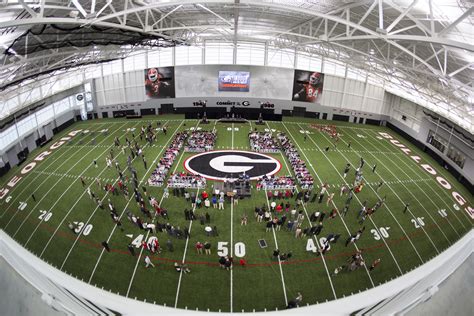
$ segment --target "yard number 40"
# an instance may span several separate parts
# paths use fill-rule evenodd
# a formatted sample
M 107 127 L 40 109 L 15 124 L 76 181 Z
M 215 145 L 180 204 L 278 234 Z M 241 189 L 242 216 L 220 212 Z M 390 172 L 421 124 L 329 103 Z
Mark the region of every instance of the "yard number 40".
M 244 257 L 246 253 L 245 243 L 241 242 L 236 242 L 234 246 L 234 255 L 237 257 Z M 218 250 L 217 254 L 222 257 L 226 257 L 229 253 L 228 248 L 228 242 L 218 242 Z

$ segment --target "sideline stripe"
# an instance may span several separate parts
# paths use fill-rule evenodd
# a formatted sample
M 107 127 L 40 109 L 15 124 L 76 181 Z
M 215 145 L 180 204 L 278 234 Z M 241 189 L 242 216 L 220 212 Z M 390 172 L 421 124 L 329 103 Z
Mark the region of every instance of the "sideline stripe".
M 27 190 L 32 183 L 38 178 L 41 176 L 39 175 L 36 177 L 27 184 L 23 189 L 10 203 L 2 214 L 1 219 L 5 213 L 9 210 L 11 206 L 13 206 L 15 201 L 19 198 L 20 198 L 22 193 Z M 70 160 L 71 158 L 77 156 L 75 155 L 71 155 L 62 162 L 57 168 L 52 171 L 52 173 L 56 172 L 58 170 Z M 70 150 L 68 150 L 63 153 L 47 166 L 44 170 L 46 170 L 51 166 L 65 154 L 70 152 Z M 37 184 L 32 194 L 36 193 L 37 191 L 50 177 L 48 175 L 38 186 Z M 18 209 L 9 221 L 4 228 L 5 229 L 10 223 L 17 214 Z M 24 181 L 29 175 L 28 173 L 23 180 Z M 59 148 L 60 150 L 63 146 L 67 148 L 67 145 L 64 145 Z M 76 154 L 81 151 L 75 151 Z M 17 187 L 15 186 L 11 192 Z M 27 199 L 30 197 L 28 196 L 25 198 Z M 32 173 L 35 170 L 33 169 Z M 41 200 L 37 202 L 39 203 Z M 61 138 L 64 137 L 63 135 Z M 71 170 L 70 168 L 68 171 Z M 57 180 L 60 181 L 61 179 Z
M 460 220 L 455 211 L 452 210 L 452 205 L 449 205 L 447 201 L 440 196 L 438 191 L 436 191 L 430 183 L 427 183 L 428 188 L 433 192 L 435 196 L 437 196 L 442 203 L 451 211 L 463 227 L 464 229 L 468 229 L 470 227 L 466 227 L 465 223 Z M 423 178 L 424 174 L 419 172 L 422 169 L 414 169 L 411 165 L 407 163 L 400 157 L 399 156 L 399 160 L 413 172 L 418 175 L 420 179 L 414 180 L 412 181 L 415 182 L 430 182 L 428 181 L 424 181 Z M 443 187 L 443 191 L 450 201 L 451 200 L 451 196 Z M 388 142 L 382 142 L 384 146 L 389 146 Z M 429 179 L 433 181 L 431 182 L 437 183 L 437 181 L 431 178 Z M 417 153 L 411 147 L 410 149 L 413 153 Z M 410 161 L 412 161 L 416 164 L 415 160 L 410 159 Z M 375 130 L 374 132 L 376 136 L 377 135 Z M 402 155 L 406 156 L 406 153 Z M 424 192 L 427 197 L 428 195 Z M 439 188 L 438 185 L 437 188 Z M 431 201 L 431 196 L 430 199 Z

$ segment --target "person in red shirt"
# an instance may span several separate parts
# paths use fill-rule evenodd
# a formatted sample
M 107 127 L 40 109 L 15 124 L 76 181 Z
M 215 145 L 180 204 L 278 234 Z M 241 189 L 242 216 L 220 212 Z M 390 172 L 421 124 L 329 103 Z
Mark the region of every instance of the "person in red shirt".
M 205 191 L 203 191 L 202 194 L 202 200 L 206 200 L 208 197 L 208 193 Z
M 202 254 L 202 250 L 204 246 L 201 242 L 198 241 L 195 246 L 196 250 L 198 254 Z
M 282 205 L 280 204 L 278 204 L 275 209 L 277 211 L 275 212 L 281 213 L 283 209 Z

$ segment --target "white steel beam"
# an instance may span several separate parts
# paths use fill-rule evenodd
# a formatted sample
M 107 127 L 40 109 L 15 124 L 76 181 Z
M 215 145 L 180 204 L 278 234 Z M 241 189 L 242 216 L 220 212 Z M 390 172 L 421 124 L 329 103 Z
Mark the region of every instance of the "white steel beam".
M 152 28 L 158 24 L 160 22 L 173 13 L 177 10 L 181 8 L 182 6 L 183 5 L 178 5 L 166 14 L 164 15 L 151 26 L 151 28 Z
M 404 18 L 413 7 L 417 4 L 418 0 L 414 0 L 395 20 L 387 27 L 386 31 L 389 32 L 400 22 L 400 20 Z
M 469 63 L 448 74 L 449 77 L 453 77 L 454 76 L 460 72 L 472 66 L 474 66 L 474 62 L 470 62 L 472 63 Z
M 25 0 L 18 0 L 18 1 L 21 5 L 30 15 L 30 16 L 35 17 L 37 16 L 36 12 L 27 5 L 24 1 Z
M 365 20 L 371 13 L 377 4 L 377 0 L 374 0 L 370 7 L 369 8 L 364 14 L 357 24 L 357 25 L 361 25 Z M 353 34 L 357 29 L 355 28 L 350 32 L 349 36 L 352 36 Z
M 230 26 L 233 26 L 231 22 L 230 22 L 226 19 L 216 13 L 203 5 L 199 3 L 197 4 L 195 4 L 199 7 L 210 13 L 218 18 Z
M 379 25 L 379 29 L 383 30 L 384 28 L 383 10 L 383 0 L 378 0 L 378 7 Z
M 448 33 L 461 22 L 473 12 L 474 12 L 474 7 L 471 7 L 467 10 L 459 17 L 449 25 L 438 33 L 438 36 L 442 36 Z

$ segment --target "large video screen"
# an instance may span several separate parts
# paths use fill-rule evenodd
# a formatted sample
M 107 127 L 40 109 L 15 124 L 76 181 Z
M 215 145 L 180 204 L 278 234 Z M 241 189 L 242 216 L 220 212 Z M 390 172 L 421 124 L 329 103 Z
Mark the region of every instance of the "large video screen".
M 219 71 L 218 86 L 218 91 L 230 91 L 245 92 L 249 92 L 250 72 L 242 71 Z
M 175 67 L 159 67 L 153 68 L 145 69 L 145 87 L 146 93 L 149 98 L 175 98 L 174 68 Z
M 315 103 L 320 103 L 322 95 L 323 89 L 324 78 L 324 74 L 317 72 L 301 70 L 295 70 L 294 75 L 293 96 L 292 101 L 299 101 Z

